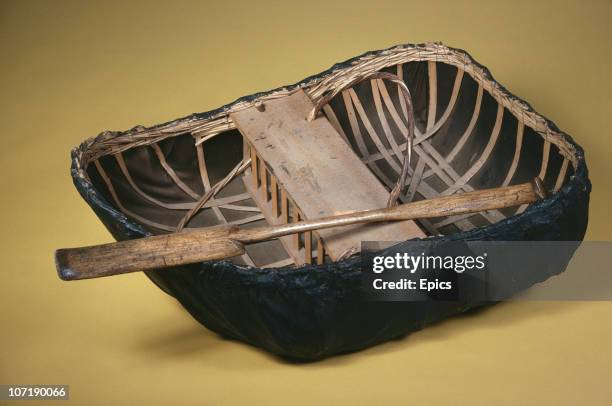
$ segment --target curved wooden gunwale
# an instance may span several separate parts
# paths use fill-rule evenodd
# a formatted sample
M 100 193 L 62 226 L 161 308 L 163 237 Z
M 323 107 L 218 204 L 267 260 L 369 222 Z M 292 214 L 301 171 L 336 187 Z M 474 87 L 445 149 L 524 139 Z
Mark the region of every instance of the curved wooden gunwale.
M 405 78 L 410 72 L 404 65 L 424 63 L 428 85 L 425 131 L 421 133 L 418 128 L 414 144 L 415 164 L 409 171 L 409 178 L 401 200 L 405 202 L 477 189 L 484 181 L 483 174 L 493 158 L 503 157 L 510 165 L 498 178 L 496 186 L 514 185 L 529 176 L 538 176 L 552 184 L 553 191 L 558 191 L 576 167 L 576 159 L 571 146 L 523 103 L 509 97 L 488 76 L 488 72 L 464 54 L 437 44 L 428 44 L 421 47 L 393 48 L 376 55 L 365 55 L 351 65 L 299 85 L 314 101 L 368 72 L 392 69 Z M 106 189 L 111 199 L 119 210 L 157 233 L 177 231 L 177 224 L 168 224 L 145 217 L 137 211 L 148 205 L 156 206 L 157 210 L 172 211 L 178 214 L 193 210 L 203 196 L 197 192 L 175 171 L 158 144 L 172 137 L 192 137 L 198 171 L 193 175 L 199 178 L 205 195 L 216 187 L 210 180 L 209 172 L 219 171 L 205 159 L 208 144 L 214 139 L 226 137 L 235 127 L 228 113 L 290 93 L 292 89 L 283 88 L 249 101 L 241 101 L 206 119 L 188 118 L 149 129 L 138 129 L 132 132 L 100 138 L 92 142 L 80 155 L 80 176 L 88 178 L 95 173 L 103 181 L 96 186 Z M 401 158 L 406 147 L 404 140 L 406 107 L 395 88 L 393 93 L 381 80 L 376 79 L 338 93 L 330 105 L 325 106 L 323 111 L 344 140 L 354 146 L 355 152 L 387 188 L 391 188 L 401 168 Z M 184 199 L 168 202 L 143 190 L 132 176 L 122 153 L 135 148 L 152 148 L 159 163 Z M 250 202 L 243 188 L 219 197 L 220 189 L 211 194 L 194 220 L 203 220 L 203 212 L 210 212 L 218 224 L 259 224 L 265 216 Z M 497 222 L 512 214 L 496 210 L 473 215 L 424 220 L 421 224 L 430 234 L 451 233 Z M 438 150 L 433 142 L 445 127 L 451 126 L 458 110 L 467 109 L 461 101 L 461 90 L 469 80 L 477 87 L 475 100 L 471 100 L 468 123 L 450 150 Z M 248 171 L 255 182 L 278 208 L 288 206 L 285 216 L 299 219 L 299 208 L 289 202 L 262 164 L 255 158 Z M 542 138 L 541 161 L 537 173 L 527 173 L 521 165 L 521 157 L 533 155 L 533 150 L 526 151 L 524 139 L 534 134 L 524 132 L 526 126 Z M 515 143 L 510 153 L 500 153 L 499 144 L 504 135 L 506 115 L 516 122 Z M 243 263 L 262 267 L 286 265 L 291 261 L 287 258 L 276 258 L 266 263 L 254 260 L 248 251 L 242 258 Z M 296 243 L 323 252 L 324 248 L 315 234 L 306 237 L 296 236 Z M 485 93 L 498 103 L 494 119 L 482 112 Z M 114 177 L 109 175 L 102 158 L 109 155 L 115 157 L 119 170 Z M 114 186 L 113 182 L 124 182 L 132 188 L 134 193 L 128 196 L 129 205 Z M 445 107 L 439 92 L 443 81 L 453 83 Z M 438 74 L 438 64 L 446 64 L 457 69 L 452 78 Z M 473 141 L 485 126 L 493 126 L 486 143 Z M 561 157 L 560 167 L 556 173 L 549 173 L 549 162 L 554 154 Z M 456 164 L 470 161 L 467 170 L 459 170 Z M 229 211 L 242 213 L 239 218 L 228 219 Z M 312 258 L 322 262 L 324 255 L 315 252 Z M 527 206 L 520 206 L 513 213 L 521 213 Z M 481 151 L 471 144 L 485 145 Z M 140 200 L 137 204 L 132 202 L 136 195 Z

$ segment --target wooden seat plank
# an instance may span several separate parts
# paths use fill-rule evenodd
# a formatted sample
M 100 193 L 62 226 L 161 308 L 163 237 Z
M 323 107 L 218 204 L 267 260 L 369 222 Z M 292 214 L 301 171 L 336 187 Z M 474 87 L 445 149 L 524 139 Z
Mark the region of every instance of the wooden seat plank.
M 230 115 L 239 130 L 263 160 L 279 186 L 284 189 L 306 219 L 310 219 L 348 213 L 359 210 L 384 208 L 390 194 L 335 130 L 325 116 L 320 116 L 310 123 L 306 119 L 314 104 L 303 91 L 299 90 L 287 96 L 265 102 L 263 110 L 252 107 L 234 113 Z M 349 249 L 359 249 L 362 241 L 400 241 L 426 235 L 412 220 L 392 223 L 348 226 L 319 231 L 319 236 L 324 242 L 327 254 L 332 260 L 336 260 Z

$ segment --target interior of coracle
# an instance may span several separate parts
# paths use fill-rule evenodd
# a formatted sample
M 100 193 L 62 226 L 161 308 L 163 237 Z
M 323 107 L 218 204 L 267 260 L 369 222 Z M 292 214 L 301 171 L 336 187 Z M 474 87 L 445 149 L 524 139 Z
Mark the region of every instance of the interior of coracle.
M 523 105 L 492 91 L 485 76 L 479 75 L 476 69 L 442 61 L 420 60 L 394 64 L 380 69 L 403 78 L 412 96 L 416 130 L 413 152 L 408 178 L 399 200 L 404 203 L 446 195 L 528 182 L 538 175 L 549 192 L 556 193 L 573 173 L 572 156 L 524 115 Z M 287 208 L 289 222 L 299 218 L 300 208 L 279 190 L 272 173 L 259 169 L 253 173 L 254 165 L 265 168 L 265 164 L 255 156 L 255 163 L 244 161 L 252 155 L 241 133 L 228 122 L 227 114 L 204 121 L 192 132 L 180 128 L 171 136 L 157 137 L 151 142 L 135 142 L 127 148 L 111 149 L 86 161 L 86 174 L 98 191 L 121 212 L 153 233 L 158 234 L 228 223 L 250 228 L 269 223 L 246 187 L 245 177 L 257 177 L 268 201 L 275 198 L 275 205 Z M 354 153 L 389 192 L 398 178 L 406 145 L 406 107 L 397 85 L 380 79 L 362 81 L 338 93 L 322 111 L 342 139 L 349 144 Z M 521 213 L 527 208 L 522 206 L 452 217 L 422 219 L 416 222 L 425 235 L 446 235 L 485 226 Z M 282 241 L 273 240 L 249 245 L 244 255 L 232 259 L 234 263 L 261 267 L 277 267 L 294 265 L 295 261 Z M 298 250 L 311 250 L 307 263 L 321 263 L 332 260 L 325 253 L 324 243 L 313 232 L 298 235 L 292 239 Z M 307 83 L 303 90 L 318 97 L 324 90 L 310 88 Z

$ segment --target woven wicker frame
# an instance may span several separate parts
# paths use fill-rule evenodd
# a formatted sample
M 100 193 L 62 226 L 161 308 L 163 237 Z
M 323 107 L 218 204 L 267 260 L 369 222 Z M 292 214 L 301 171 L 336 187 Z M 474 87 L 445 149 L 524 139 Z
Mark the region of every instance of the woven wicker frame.
M 227 261 L 211 262 L 147 272 L 147 276 L 166 292 L 174 297 L 202 324 L 219 334 L 249 343 L 285 357 L 312 360 L 368 347 L 422 328 L 426 325 L 482 304 L 467 302 L 405 302 L 383 303 L 358 301 L 362 277 L 360 256 L 320 264 L 279 268 L 243 267 Z M 148 129 L 139 127 L 126 132 L 106 132 L 84 142 L 72 151 L 72 177 L 78 190 L 116 239 L 123 240 L 151 235 L 150 231 L 111 204 L 88 177 L 87 168 L 107 154 L 121 160 L 121 152 L 139 145 L 153 145 L 166 138 L 192 133 L 198 145 L 220 133 L 233 129 L 228 113 L 269 99 L 285 95 L 297 88 L 302 88 L 316 101 L 359 76 L 391 66 L 416 60 L 445 62 L 457 67 L 470 76 L 502 106 L 524 125 L 518 128 L 531 127 L 544 141 L 543 155 L 550 153 L 553 144 L 564 159 L 560 171 L 572 170 L 562 183 L 554 182 L 557 192 L 513 215 L 488 225 L 447 235 L 433 236 L 421 241 L 431 247 L 453 240 L 492 240 L 496 241 L 539 240 L 550 241 L 561 240 L 578 241 L 583 238 L 587 227 L 590 184 L 583 151 L 568 135 L 560 131 L 554 124 L 538 114 L 525 102 L 511 94 L 494 80 L 488 70 L 476 62 L 466 52 L 436 44 L 409 45 L 368 53 L 334 66 L 328 70 L 294 85 L 242 98 L 228 105 L 206 113 L 196 114 Z M 507 289 L 517 292 L 564 270 L 556 268 L 528 274 L 518 272 L 507 276 L 513 280 Z M 235 204 L 239 196 L 205 203 L 204 207 L 212 207 L 216 213 L 223 204 Z M 200 172 L 207 191 L 214 189 L 204 172 Z M 173 203 L 173 207 L 188 210 L 195 204 Z M 401 252 L 411 252 L 408 243 L 395 247 Z M 523 133 L 517 130 L 517 144 Z M 290 263 L 280 262 L 274 265 L 281 267 Z M 503 183 L 509 183 L 509 175 Z
M 475 62 L 464 52 L 435 43 L 421 45 L 405 45 L 363 55 L 345 63 L 337 65 L 320 75 L 286 87 L 240 99 L 233 103 L 211 112 L 193 115 L 151 128 L 136 127 L 126 132 L 104 132 L 97 137 L 86 141 L 73 151 L 75 175 L 89 184 L 87 166 L 93 162 L 110 190 L 116 206 L 125 214 L 145 225 L 167 231 L 181 231 L 202 207 L 211 207 L 220 223 L 228 223 L 218 207 L 257 212 L 253 207 L 233 204 L 242 194 L 223 203 L 215 201 L 214 195 L 238 174 L 247 168 L 248 163 L 241 162 L 219 184 L 211 185 L 204 158 L 203 143 L 222 133 L 236 128 L 228 114 L 302 89 L 318 104 L 324 104 L 335 98 L 342 98 L 346 109 L 352 111 L 350 127 L 343 128 L 330 105 L 325 105 L 324 111 L 340 135 L 349 143 L 348 138 L 356 139 L 361 149 L 356 151 L 362 160 L 391 191 L 400 174 L 396 157 L 400 159 L 408 144 L 395 142 L 386 121 L 383 104 L 392 111 L 396 126 L 405 127 L 381 80 L 371 80 L 378 116 L 385 129 L 385 134 L 376 134 L 369 124 L 367 136 L 375 140 L 379 153 L 370 154 L 363 146 L 362 135 L 355 117 L 369 123 L 369 119 L 351 86 L 387 68 L 396 67 L 399 77 L 406 62 L 425 61 L 429 65 L 430 89 L 435 89 L 436 62 L 441 62 L 458 68 L 452 94 L 442 117 L 435 121 L 435 103 L 437 90 L 431 95 L 433 115 L 428 112 L 428 124 L 423 134 L 418 133 L 414 145 L 418 160 L 415 168 L 410 168 L 410 179 L 400 200 L 407 202 L 413 200 L 417 193 L 423 198 L 475 190 L 468 183 L 471 177 L 480 170 L 494 146 L 500 129 L 504 108 L 518 120 L 515 157 L 502 186 L 508 185 L 517 167 L 525 125 L 530 127 L 545 140 L 539 177 L 545 177 L 551 144 L 555 146 L 563 157 L 563 163 L 554 185 L 554 193 L 562 187 L 570 162 L 576 170 L 577 160 L 574 145 L 524 102 L 511 95 L 491 77 L 487 69 Z M 167 204 L 143 193 L 131 177 L 122 155 L 125 150 L 145 145 L 152 146 L 161 164 L 178 187 L 198 202 Z M 134 213 L 122 205 L 98 159 L 109 155 L 115 156 L 123 174 L 137 192 L 151 202 L 169 209 L 188 209 L 187 213 L 176 227 L 153 222 Z M 478 85 L 478 95 L 470 125 L 453 150 L 445 157 L 438 153 L 429 140 L 445 122 L 453 108 L 465 73 L 471 76 Z M 498 113 L 488 146 L 480 159 L 464 174 L 456 173 L 450 163 L 470 135 L 478 117 L 484 91 L 493 97 L 498 105 Z M 164 139 L 189 133 L 194 139 L 202 179 L 206 193 L 200 196 L 179 179 L 157 144 Z M 436 235 L 446 226 L 453 225 L 459 230 L 465 231 L 478 227 L 465 216 L 456 216 L 432 221 L 424 220 L 420 222 L 430 235 Z M 508 216 L 498 211 L 481 212 L 483 224 L 493 224 L 504 219 Z M 439 176 L 446 184 L 445 190 L 438 192 L 426 182 L 430 176 Z M 264 178 L 271 176 L 262 165 L 257 166 L 257 157 L 251 157 L 252 172 Z M 249 217 L 233 224 L 241 224 L 261 220 L 261 213 L 254 213 Z M 259 265 L 271 266 L 289 265 L 290 261 L 285 260 Z M 393 170 L 382 173 L 378 162 L 385 162 Z M 405 103 L 400 99 L 402 114 L 406 117 Z M 247 254 L 244 258 L 246 264 L 255 265 Z M 515 214 L 523 212 L 527 207 L 522 205 Z M 380 138 L 391 147 L 387 150 Z

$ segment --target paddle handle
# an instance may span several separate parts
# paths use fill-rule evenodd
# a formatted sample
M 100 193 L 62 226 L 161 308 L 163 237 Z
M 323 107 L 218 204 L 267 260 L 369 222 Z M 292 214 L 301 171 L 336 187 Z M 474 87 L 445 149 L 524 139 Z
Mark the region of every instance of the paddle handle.
M 363 223 L 409 220 L 459 215 L 523 205 L 545 198 L 546 194 L 542 184 L 538 177 L 531 182 L 499 188 L 487 189 L 418 201 L 387 208 L 362 211 L 346 214 L 273 226 L 268 226 L 246 229 L 241 229 L 232 234 L 232 238 L 245 244 L 263 241 L 296 233 Z
M 362 223 L 408 220 L 466 214 L 532 203 L 546 196 L 540 179 L 536 178 L 533 182 L 493 189 L 488 189 L 419 201 L 388 208 L 362 211 L 353 213 L 280 225 L 245 229 L 230 225 L 225 225 L 94 246 L 57 250 L 55 254 L 56 267 L 60 278 L 64 280 L 86 279 L 140 271 L 150 270 L 234 257 L 245 253 L 244 244 L 267 240 L 295 233 Z

